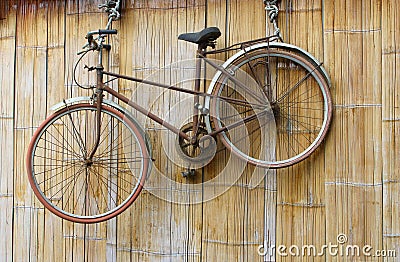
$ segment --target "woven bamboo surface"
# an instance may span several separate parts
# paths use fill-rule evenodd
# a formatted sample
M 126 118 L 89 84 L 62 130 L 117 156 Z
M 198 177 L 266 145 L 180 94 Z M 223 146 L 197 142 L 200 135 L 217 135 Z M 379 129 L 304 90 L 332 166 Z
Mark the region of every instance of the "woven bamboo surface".
M 254 170 L 248 166 L 236 183 L 224 194 L 203 204 L 175 204 L 161 199 L 145 190 L 131 207 L 117 218 L 100 224 L 84 225 L 64 221 L 50 213 L 36 200 L 29 186 L 25 168 L 25 157 L 28 144 L 35 129 L 51 113 L 50 107 L 65 98 L 90 94 L 71 84 L 72 67 L 77 58 L 76 53 L 83 45 L 85 32 L 103 27 L 107 18 L 96 9 L 101 0 L 31 1 L 0 2 L 0 5 L 0 179 L 0 261 L 265 261 L 350 261 L 399 261 L 393 258 L 330 256 L 326 253 L 321 256 L 259 256 L 257 247 L 265 241 L 269 244 L 291 246 L 315 245 L 320 252 L 322 245 L 337 244 L 338 234 L 346 234 L 346 245 L 370 245 L 374 250 L 395 250 L 400 258 L 400 120 L 400 6 L 396 0 L 282 0 L 279 21 L 285 42 L 302 47 L 323 62 L 332 80 L 331 91 L 334 103 L 334 118 L 326 141 L 310 158 L 295 166 L 277 171 L 269 171 L 267 177 L 254 189 L 249 188 L 250 175 Z M 196 46 L 176 40 L 180 33 L 200 30 L 207 26 L 218 26 L 222 32 L 218 47 L 265 36 L 267 30 L 265 10 L 261 0 L 125 0 L 123 7 L 123 18 L 115 24 L 120 34 L 110 42 L 113 46 L 106 66 L 112 71 L 145 78 L 167 64 L 193 58 Z M 169 166 L 160 149 L 155 146 L 156 165 L 178 182 L 187 183 L 180 175 L 181 170 Z M 137 86 L 120 81 L 112 87 L 147 104 L 151 95 L 136 95 Z M 220 156 L 210 166 L 201 170 L 196 182 L 204 175 L 206 179 L 214 176 L 224 162 L 224 156 Z M 168 94 L 160 98 L 162 103 L 154 108 L 155 112 L 180 98 Z M 158 140 L 158 126 L 148 124 L 147 128 L 153 143 Z M 86 72 L 78 78 L 82 81 L 90 80 Z M 226 59 L 223 55 L 214 58 Z

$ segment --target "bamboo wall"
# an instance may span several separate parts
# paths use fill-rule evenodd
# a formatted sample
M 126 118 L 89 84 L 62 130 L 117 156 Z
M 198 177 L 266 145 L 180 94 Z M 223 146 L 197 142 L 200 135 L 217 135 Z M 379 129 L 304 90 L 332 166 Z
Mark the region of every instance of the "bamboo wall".
M 98 16 L 97 0 L 34 1 L 30 0 L 1 5 L 0 20 L 0 161 L 0 261 L 260 261 L 279 260 L 314 261 L 351 260 L 345 257 L 262 257 L 257 254 L 257 247 L 265 241 L 270 244 L 290 246 L 312 244 L 320 247 L 331 242 L 335 244 L 338 234 L 343 233 L 348 237 L 348 244 L 362 246 L 367 244 L 376 249 L 395 249 L 400 258 L 400 143 L 397 137 L 400 133 L 399 67 L 400 63 L 400 7 L 396 0 L 283 0 L 279 20 L 285 41 L 299 46 L 313 54 L 323 62 L 333 81 L 334 120 L 326 141 L 311 158 L 295 166 L 276 172 L 270 171 L 266 179 L 255 189 L 249 189 L 249 167 L 230 190 L 215 199 L 202 204 L 179 205 L 165 201 L 147 192 L 143 192 L 137 201 L 119 217 L 105 223 L 86 225 L 70 223 L 52 215 L 36 200 L 28 184 L 24 162 L 27 146 L 36 127 L 51 113 L 49 108 L 64 98 L 86 94 L 71 83 L 72 67 L 77 58 L 75 54 L 84 43 L 84 36 L 88 30 L 97 29 L 105 24 L 105 15 Z M 219 26 L 224 35 L 218 40 L 218 47 L 263 36 L 266 32 L 266 17 L 261 0 L 126 0 L 124 4 L 122 20 L 115 24 L 120 33 L 111 43 L 113 47 L 108 63 L 109 70 L 135 76 L 146 77 L 164 65 L 193 57 L 196 46 L 177 41 L 177 35 L 184 32 L 200 30 L 206 26 Z M 112 86 L 130 96 L 135 88 L 122 81 Z M 395 259 L 353 257 L 353 261 L 399 261 Z M 221 162 L 214 161 L 211 168 L 203 170 L 203 176 L 211 176 Z M 171 168 L 165 171 L 177 180 L 184 183 L 177 170 Z M 156 149 L 155 156 L 159 166 L 167 162 Z M 148 131 L 156 142 L 156 128 L 149 127 Z M 168 95 L 163 102 L 168 104 L 172 98 Z M 81 80 L 89 79 L 87 75 L 82 75 Z

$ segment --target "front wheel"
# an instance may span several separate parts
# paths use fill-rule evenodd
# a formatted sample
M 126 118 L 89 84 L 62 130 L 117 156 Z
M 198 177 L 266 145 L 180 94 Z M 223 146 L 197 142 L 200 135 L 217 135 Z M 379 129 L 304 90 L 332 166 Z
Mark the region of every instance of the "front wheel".
M 332 103 L 327 80 L 321 65 L 298 51 L 283 48 L 262 46 L 244 51 L 226 63 L 225 67 L 228 72 L 244 85 L 239 85 L 222 73 L 216 76 L 210 89 L 210 93 L 218 98 L 212 98 L 210 102 L 213 129 L 228 129 L 220 134 L 220 138 L 225 146 L 241 158 L 254 165 L 269 168 L 280 168 L 290 166 L 299 162 L 311 155 L 321 143 L 326 135 L 332 118 Z M 249 141 L 245 148 L 242 144 L 245 139 Z M 236 131 L 241 127 L 243 131 Z
M 81 223 L 92 223 L 105 221 L 116 216 L 129 207 L 138 196 L 142 190 L 149 167 L 149 156 L 143 135 L 137 125 L 118 110 L 107 106 L 101 107 L 100 138 L 99 146 L 92 158 L 88 157 L 94 147 L 96 139 L 96 118 L 97 110 L 95 105 L 85 104 L 78 104 L 61 109 L 46 119 L 34 134 L 28 149 L 26 161 L 29 181 L 36 196 L 46 208 L 58 216 L 71 221 Z

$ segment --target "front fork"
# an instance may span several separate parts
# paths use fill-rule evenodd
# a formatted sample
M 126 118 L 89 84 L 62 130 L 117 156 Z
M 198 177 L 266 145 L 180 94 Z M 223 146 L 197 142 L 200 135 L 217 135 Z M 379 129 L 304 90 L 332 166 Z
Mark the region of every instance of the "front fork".
M 96 66 L 97 78 L 96 90 L 94 95 L 96 106 L 96 112 L 95 116 L 96 126 L 96 138 L 94 146 L 92 150 L 87 159 L 87 161 L 93 161 L 93 157 L 96 152 L 98 148 L 100 143 L 101 127 L 101 111 L 103 99 L 103 70 L 104 68 L 100 65 Z

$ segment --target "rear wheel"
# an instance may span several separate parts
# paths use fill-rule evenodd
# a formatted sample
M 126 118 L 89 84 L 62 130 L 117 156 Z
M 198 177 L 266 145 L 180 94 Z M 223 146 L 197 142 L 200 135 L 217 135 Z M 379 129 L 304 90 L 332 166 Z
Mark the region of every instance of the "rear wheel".
M 28 177 L 32 188 L 36 196 L 45 207 L 55 214 L 63 218 L 74 222 L 85 223 L 101 222 L 114 217 L 130 206 L 142 190 L 149 167 L 149 158 L 143 135 L 138 127 L 118 110 L 107 106 L 102 106 L 101 111 L 100 145 L 92 159 L 88 158 L 96 139 L 96 106 L 88 104 L 78 104 L 61 109 L 46 119 L 35 133 L 28 148 L 27 159 Z
M 238 134 L 235 127 L 220 133 L 220 137 L 225 146 L 237 155 L 254 165 L 270 168 L 280 168 L 289 166 L 299 162 L 311 155 L 321 143 L 326 135 L 329 127 L 332 115 L 332 103 L 328 84 L 320 65 L 299 52 L 278 48 L 261 47 L 244 53 L 236 58 L 227 65 L 226 69 L 246 86 L 244 87 L 239 86 L 222 73 L 212 86 L 212 94 L 223 98 L 212 99 L 210 106 L 213 126 L 216 130 L 242 121 L 246 131 L 242 135 Z M 249 148 L 245 152 L 240 144 L 245 135 L 250 143 Z M 224 97 L 243 101 L 243 103 L 228 101 Z M 234 114 L 227 107 L 232 107 L 238 112 Z M 272 125 L 271 121 L 276 121 Z

